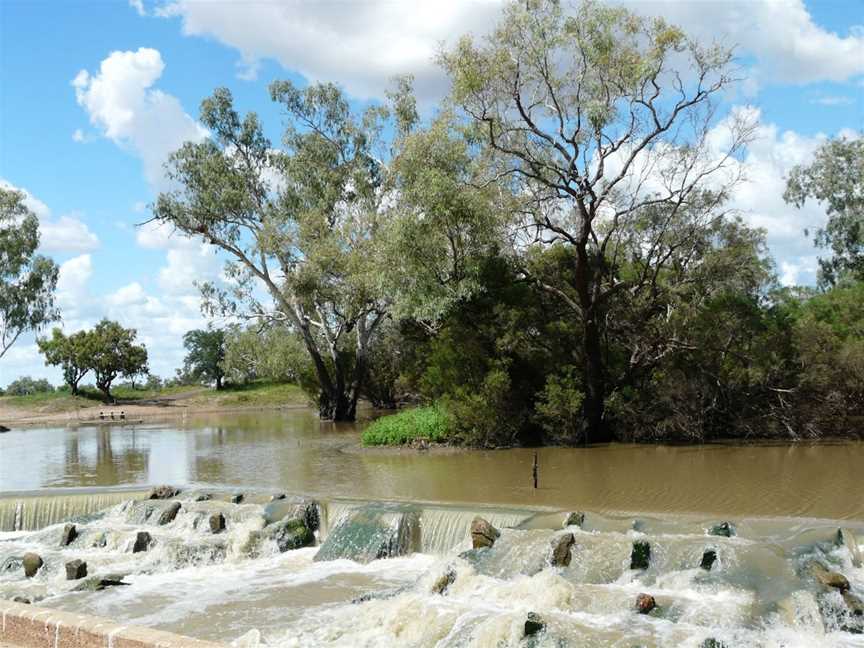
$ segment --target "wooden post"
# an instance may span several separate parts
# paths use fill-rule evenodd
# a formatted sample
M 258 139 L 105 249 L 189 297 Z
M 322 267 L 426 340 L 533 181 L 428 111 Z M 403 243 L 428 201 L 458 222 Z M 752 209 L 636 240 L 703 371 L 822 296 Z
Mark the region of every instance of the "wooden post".
M 535 450 L 533 458 L 533 466 L 532 470 L 533 478 L 533 485 L 534 489 L 538 489 L 538 474 L 539 470 L 538 461 L 538 455 Z

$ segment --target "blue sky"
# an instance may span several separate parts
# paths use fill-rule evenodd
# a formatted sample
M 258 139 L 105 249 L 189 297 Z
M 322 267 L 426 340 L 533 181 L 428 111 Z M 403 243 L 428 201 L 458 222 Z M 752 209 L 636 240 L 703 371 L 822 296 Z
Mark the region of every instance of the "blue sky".
M 43 251 L 62 265 L 59 297 L 65 330 L 78 330 L 107 315 L 139 330 L 149 349 L 153 372 L 168 377 L 182 361 L 182 332 L 203 325 L 193 280 L 219 277 L 221 262 L 211 249 L 151 227 L 135 227 L 148 218 L 146 206 L 165 184 L 159 168 L 166 154 L 185 140 L 207 136 L 195 121 L 200 101 L 219 85 L 231 88 L 239 109 L 259 111 L 274 142 L 279 140 L 280 116 L 267 97 L 267 85 L 275 78 L 338 81 L 359 103 L 380 98 L 393 74 L 412 72 L 424 105 L 431 105 L 447 87 L 432 59 L 438 47 L 467 30 L 479 35 L 488 30 L 500 8 L 500 0 L 411 0 L 220 2 L 181 0 L 60 0 L 0 0 L 0 182 L 25 190 L 42 223 Z M 762 126 L 745 159 L 750 180 L 732 199 L 748 220 L 767 229 L 780 276 L 785 283 L 812 283 L 816 253 L 802 233 L 825 220 L 817 204 L 796 212 L 782 203 L 783 178 L 794 163 L 805 162 L 824 138 L 864 129 L 864 0 L 715 0 L 649 0 L 623 3 L 638 13 L 663 15 L 696 36 L 736 43 L 746 79 L 726 106 L 757 110 Z M 43 364 L 30 335 L 0 360 L 0 386 L 25 373 L 59 381 L 59 373 Z

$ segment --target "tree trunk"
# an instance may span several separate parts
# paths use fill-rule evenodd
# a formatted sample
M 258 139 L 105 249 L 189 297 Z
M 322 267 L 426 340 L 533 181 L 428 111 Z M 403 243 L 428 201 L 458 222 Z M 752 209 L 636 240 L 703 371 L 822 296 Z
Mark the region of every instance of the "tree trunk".
M 217 391 L 222 390 L 223 386 L 222 381 L 222 376 L 217 374 L 216 379 L 216 389 Z
M 586 392 L 583 404 L 583 411 L 586 423 L 585 434 L 585 443 L 602 443 L 612 441 L 612 437 L 605 421 L 605 369 L 603 365 L 601 337 L 594 313 L 589 313 L 584 322 L 583 348 L 585 359 L 585 378 Z

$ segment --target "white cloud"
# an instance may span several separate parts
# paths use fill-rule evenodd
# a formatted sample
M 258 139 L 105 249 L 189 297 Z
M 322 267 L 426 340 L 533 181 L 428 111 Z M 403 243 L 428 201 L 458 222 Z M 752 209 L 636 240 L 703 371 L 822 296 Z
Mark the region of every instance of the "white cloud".
M 155 189 L 165 189 L 166 183 L 162 167 L 169 155 L 186 141 L 199 141 L 207 136 L 207 131 L 184 111 L 178 99 L 152 87 L 161 75 L 165 66 L 158 50 L 142 47 L 135 51 L 115 51 L 102 61 L 98 73 L 92 74 L 82 69 L 73 81 L 78 103 L 87 111 L 91 123 L 115 143 L 130 150 L 142 159 L 146 179 Z
M 450 44 L 463 33 L 486 34 L 496 22 L 502 4 L 501 0 L 436 0 L 290 3 L 268 2 L 240 3 L 172 0 L 156 12 L 161 15 L 180 17 L 184 34 L 212 37 L 240 52 L 240 77 L 254 79 L 259 59 L 274 59 L 288 69 L 298 71 L 310 80 L 340 81 L 350 93 L 362 97 L 380 96 L 393 74 L 414 73 L 420 95 L 427 98 L 443 92 L 444 79 L 432 60 L 441 44 Z M 674 0 L 620 0 L 628 8 L 646 15 L 662 15 L 699 38 L 739 44 L 742 54 L 756 56 L 759 81 L 752 77 L 747 90 L 754 93 L 760 82 L 806 83 L 825 80 L 844 81 L 864 73 L 864 37 L 858 29 L 843 37 L 815 24 L 802 0 L 727 0 L 723 2 L 682 2 Z
M 48 206 L 28 191 L 0 178 L 0 187 L 19 191 L 25 194 L 24 204 L 39 218 L 40 240 L 40 251 L 48 253 L 77 253 L 90 252 L 98 248 L 100 243 L 98 238 L 81 219 L 81 215 L 73 212 L 54 219 Z
M 61 264 L 57 283 L 56 300 L 61 309 L 64 321 L 80 319 L 87 309 L 90 299 L 88 288 L 88 284 L 93 272 L 92 256 L 88 253 L 72 258 Z
M 129 0 L 129 6 L 135 9 L 139 16 L 145 16 L 146 12 L 143 4 L 143 0 Z
M 846 96 L 821 96 L 811 100 L 810 103 L 829 107 L 836 106 L 850 105 L 856 102 L 853 98 Z
M 82 143 L 86 141 L 85 135 L 82 129 L 78 128 L 73 133 L 72 138 L 74 142 Z

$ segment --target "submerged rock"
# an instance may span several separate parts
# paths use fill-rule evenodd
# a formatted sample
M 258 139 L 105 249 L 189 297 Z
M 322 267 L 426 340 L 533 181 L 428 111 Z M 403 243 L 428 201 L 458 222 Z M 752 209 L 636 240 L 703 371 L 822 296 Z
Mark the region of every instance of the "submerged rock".
M 449 586 L 456 580 L 457 574 L 455 570 L 449 567 L 446 572 L 436 580 L 431 589 L 432 593 L 444 595 Z
M 564 523 L 564 527 L 573 526 L 577 526 L 581 528 L 584 524 L 585 518 L 585 512 L 569 512 L 566 517 Z
M 419 541 L 419 519 L 415 511 L 400 509 L 396 510 L 374 506 L 369 506 L 352 513 L 340 521 L 327 537 L 315 557 L 314 561 L 325 561 L 345 558 L 365 563 L 378 559 L 404 555 L 411 552 Z
M 639 614 L 647 614 L 656 608 L 656 602 L 653 596 L 649 594 L 641 593 L 636 598 L 635 606 Z
M 288 496 L 284 493 L 278 493 L 271 496 L 271 502 L 276 501 L 285 500 Z
M 152 540 L 151 536 L 147 531 L 142 531 L 137 533 L 135 542 L 133 546 L 133 553 L 145 552 L 149 550 Z
M 95 537 L 93 541 L 91 546 L 95 548 L 103 548 L 107 546 L 107 535 L 104 531 Z
M 811 561 L 807 566 L 806 571 L 820 584 L 824 587 L 836 589 L 842 593 L 850 590 L 850 584 L 847 578 L 838 572 L 830 570 L 820 563 L 816 561 Z
M 729 538 L 737 534 L 735 528 L 729 521 L 724 521 L 713 526 L 708 530 L 708 534 L 714 536 L 725 537 Z
M 725 644 L 714 638 L 707 638 L 700 644 L 700 648 L 727 648 L 726 644 Z
M 651 550 L 650 542 L 645 541 L 638 541 L 633 543 L 631 554 L 630 569 L 648 569 L 650 564 Z
M 213 499 L 213 495 L 208 493 L 203 493 L 198 495 L 197 495 L 194 500 L 195 502 L 199 502 L 210 501 Z
M 170 506 L 163 510 L 159 518 L 158 523 L 160 525 L 166 525 L 174 521 L 181 508 L 181 503 L 175 501 Z
M 486 520 L 478 516 L 474 518 L 471 524 L 470 530 L 472 541 L 472 545 L 474 549 L 486 547 L 492 547 L 496 541 L 500 536 L 500 532 Z
M 30 552 L 32 553 L 26 553 L 23 557 L 22 564 L 26 578 L 34 578 L 44 564 L 43 559 L 38 554 Z
M 230 499 L 231 503 L 236 504 L 240 504 L 244 501 L 245 497 L 243 493 L 238 493 L 233 495 L 232 495 Z
M 710 571 L 716 561 L 717 557 L 716 551 L 711 549 L 704 550 L 700 566 L 703 570 Z
M 209 527 L 212 534 L 217 534 L 225 530 L 226 526 L 226 519 L 222 513 L 215 513 L 209 516 Z
M 860 597 L 850 591 L 845 591 L 842 595 L 845 603 L 851 615 L 857 617 L 864 617 L 864 600 Z
M 78 580 L 87 576 L 88 570 L 87 563 L 79 559 L 77 559 L 66 563 L 65 566 L 67 580 Z
M 309 499 L 292 499 L 285 498 L 273 501 L 266 505 L 263 513 L 266 524 L 271 524 L 287 518 L 301 518 L 310 530 L 315 531 L 319 529 L 320 525 L 319 505 L 316 501 Z
M 305 525 L 303 520 L 296 518 L 281 521 L 277 523 L 278 527 L 275 532 L 275 539 L 280 552 L 284 552 L 312 545 L 315 541 L 314 533 Z
M 527 637 L 533 636 L 545 630 L 546 624 L 544 620 L 537 614 L 533 612 L 529 612 L 524 625 L 524 636 Z
M 149 494 L 148 499 L 155 500 L 153 499 L 164 500 L 171 499 L 179 495 L 181 491 L 175 487 L 167 485 L 163 485 L 154 488 Z
M 101 591 L 110 587 L 121 586 L 127 586 L 131 584 L 123 581 L 124 576 L 119 574 L 108 574 L 104 576 L 96 576 L 85 579 L 72 590 L 75 591 Z
M 31 604 L 31 600 L 27 598 L 20 596 L 16 596 L 12 598 L 12 601 L 17 603 L 26 604 L 28 605 Z
M 561 566 L 565 567 L 570 565 L 571 559 L 571 553 L 572 547 L 575 543 L 575 536 L 571 533 L 567 533 L 554 539 L 552 543 L 552 551 L 549 561 L 552 566 Z
M 60 542 L 60 546 L 63 547 L 70 545 L 76 539 L 78 535 L 77 528 L 75 524 L 65 524 L 61 536 Z
M 1 424 L 0 425 L 0 433 L 5 433 L 11 431 L 11 429 Z
M 846 547 L 850 555 L 853 566 L 858 567 L 862 567 L 864 560 L 855 535 L 849 528 L 840 528 L 837 533 L 837 537 L 836 541 L 838 545 Z

